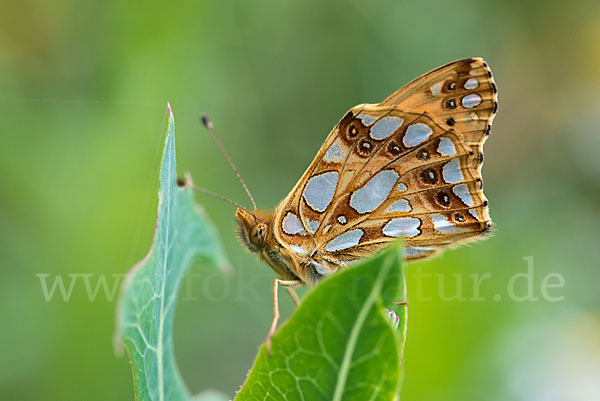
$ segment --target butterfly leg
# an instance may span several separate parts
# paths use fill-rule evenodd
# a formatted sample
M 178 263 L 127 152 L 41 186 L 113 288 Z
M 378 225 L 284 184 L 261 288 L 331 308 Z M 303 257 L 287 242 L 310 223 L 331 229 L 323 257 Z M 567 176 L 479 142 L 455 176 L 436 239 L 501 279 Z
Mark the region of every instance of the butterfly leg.
M 280 316 L 279 312 L 278 299 L 278 290 L 279 284 L 287 288 L 289 287 L 293 287 L 302 285 L 302 281 L 298 280 L 283 280 L 275 278 L 273 284 L 273 320 L 269 331 L 267 335 L 266 346 L 267 354 L 271 357 L 271 340 L 276 331 L 277 325 L 278 320 Z
M 285 288 L 295 304 L 297 307 L 300 303 L 300 300 L 298 296 L 294 290 L 294 288 L 287 286 Z

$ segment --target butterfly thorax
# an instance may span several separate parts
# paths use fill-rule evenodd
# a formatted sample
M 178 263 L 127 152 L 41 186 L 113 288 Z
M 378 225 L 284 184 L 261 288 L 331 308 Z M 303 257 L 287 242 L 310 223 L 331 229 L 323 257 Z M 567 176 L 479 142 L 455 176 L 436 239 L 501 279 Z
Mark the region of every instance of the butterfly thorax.
M 267 262 L 282 279 L 289 280 L 300 280 L 309 284 L 314 284 L 326 275 L 337 270 L 341 265 L 333 261 L 322 259 L 319 254 L 315 253 L 311 255 L 299 255 L 282 244 L 276 239 L 272 229 L 274 214 L 270 211 L 253 214 L 239 207 L 236 212 L 238 240 L 252 253 L 259 253 L 260 257 Z

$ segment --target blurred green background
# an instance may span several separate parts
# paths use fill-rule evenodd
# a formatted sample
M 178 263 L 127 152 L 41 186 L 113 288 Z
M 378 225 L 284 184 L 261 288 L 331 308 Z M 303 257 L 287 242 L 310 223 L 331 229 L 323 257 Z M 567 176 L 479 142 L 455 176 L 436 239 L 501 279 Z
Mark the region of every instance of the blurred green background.
M 94 288 L 102 276 L 110 286 L 149 250 L 155 220 L 157 177 L 166 124 L 166 101 L 170 101 L 175 113 L 179 172 L 191 172 L 197 184 L 249 205 L 244 192 L 198 120 L 201 113 L 210 113 L 219 134 L 261 206 L 273 207 L 287 194 L 314 156 L 329 131 L 350 107 L 363 102 L 376 103 L 415 77 L 457 58 L 483 56 L 493 69 L 501 105 L 486 147 L 484 179 L 497 234 L 487 241 L 445 252 L 441 258 L 408 266 L 409 326 L 402 400 L 600 400 L 600 169 L 598 119 L 600 112 L 600 3 L 594 0 L 558 1 L 363 1 L 141 2 L 44 1 L 3 2 L 0 18 L 0 118 L 3 126 L 0 165 L 1 268 L 0 291 L 1 337 L 0 398 L 7 400 L 133 400 L 131 371 L 126 358 L 114 356 L 112 342 L 116 302 L 101 291 L 92 302 L 86 293 L 85 276 Z M 175 323 L 175 342 L 180 369 L 192 392 L 214 387 L 232 395 L 242 383 L 271 320 L 271 270 L 235 243 L 232 206 L 198 196 L 217 226 L 235 271 L 226 277 L 196 265 L 184 285 Z M 531 286 L 538 300 L 520 302 L 507 296 L 511 276 L 528 271 L 527 257 L 533 257 Z M 42 282 L 51 286 L 58 274 L 67 286 L 75 279 L 68 302 L 57 292 L 46 302 Z M 540 291 L 545 276 L 560 273 L 566 286 L 547 290 L 550 296 L 565 298 L 551 303 Z M 474 301 L 472 274 L 489 274 Z M 523 278 L 516 281 L 515 293 L 525 295 L 529 286 Z M 291 301 L 282 296 L 284 316 L 292 312 Z M 461 290 L 467 301 L 446 299 Z

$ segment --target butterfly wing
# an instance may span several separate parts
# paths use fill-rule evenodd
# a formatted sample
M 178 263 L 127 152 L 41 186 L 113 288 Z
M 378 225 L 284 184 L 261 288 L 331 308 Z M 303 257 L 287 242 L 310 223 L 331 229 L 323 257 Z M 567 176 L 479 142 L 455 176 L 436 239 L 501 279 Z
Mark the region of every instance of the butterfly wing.
M 325 259 L 335 264 L 361 258 L 377 251 L 400 236 L 405 238 L 407 260 L 430 256 L 444 247 L 481 237 L 491 226 L 487 202 L 482 190 L 481 167 L 483 160 L 482 148 L 497 107 L 496 88 L 487 65 L 480 59 L 468 59 L 454 62 L 421 76 L 377 105 L 360 105 L 351 109 L 333 130 L 301 179 L 277 209 L 273 222 L 273 231 L 278 242 L 300 255 Z
M 498 107 L 497 98 L 497 88 L 492 76 L 492 72 L 486 62 L 480 58 L 472 58 L 452 62 L 419 77 L 394 93 L 379 104 L 383 106 L 399 106 L 415 112 L 426 112 L 444 125 L 461 133 L 465 140 L 474 152 L 482 151 L 483 143 L 491 128 L 491 124 Z

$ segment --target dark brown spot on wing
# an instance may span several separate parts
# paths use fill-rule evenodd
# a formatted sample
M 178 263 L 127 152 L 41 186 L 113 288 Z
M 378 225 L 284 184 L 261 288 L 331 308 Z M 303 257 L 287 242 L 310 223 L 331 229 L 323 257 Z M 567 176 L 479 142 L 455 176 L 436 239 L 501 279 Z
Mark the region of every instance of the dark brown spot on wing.
M 445 191 L 440 191 L 436 194 L 435 198 L 436 202 L 441 206 L 446 208 L 450 206 L 451 202 L 451 198 L 449 193 Z
M 425 149 L 421 148 L 422 149 L 417 150 L 416 155 L 417 159 L 424 161 L 429 160 L 430 156 L 429 152 Z
M 420 175 L 422 181 L 427 184 L 432 185 L 436 184 L 438 181 L 438 173 L 432 168 L 428 168 L 424 170 L 423 170 Z
M 370 155 L 373 151 L 374 149 L 374 145 L 371 140 L 365 139 L 361 139 L 359 142 L 357 148 L 356 146 L 356 151 L 359 156 L 366 157 Z
M 396 157 L 401 154 L 402 150 L 400 146 L 394 141 L 392 139 L 387 146 L 387 151 L 390 156 L 395 157 Z
M 454 99 L 448 99 L 445 103 L 445 108 L 448 109 L 456 109 L 456 100 Z

